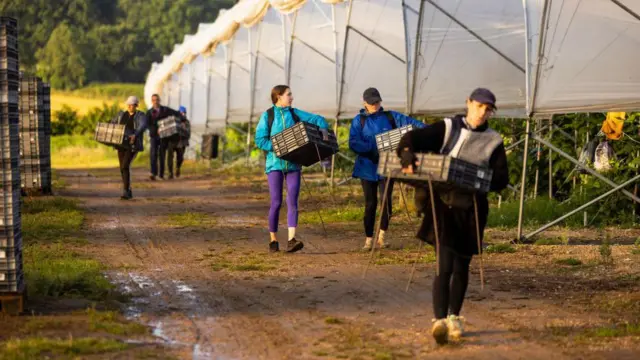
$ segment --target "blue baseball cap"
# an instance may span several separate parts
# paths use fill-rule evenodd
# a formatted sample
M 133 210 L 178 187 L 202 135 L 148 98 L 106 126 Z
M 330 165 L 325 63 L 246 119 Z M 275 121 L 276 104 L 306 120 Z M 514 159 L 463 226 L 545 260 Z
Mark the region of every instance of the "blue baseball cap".
M 179 112 L 185 113 L 187 112 L 186 107 L 182 106 L 179 107 Z

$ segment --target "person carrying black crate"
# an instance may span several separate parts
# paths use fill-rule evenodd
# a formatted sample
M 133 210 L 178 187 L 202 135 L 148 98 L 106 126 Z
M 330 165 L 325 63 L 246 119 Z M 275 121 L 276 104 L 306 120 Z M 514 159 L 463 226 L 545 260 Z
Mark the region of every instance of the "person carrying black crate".
M 262 114 L 256 129 L 255 143 L 257 147 L 267 152 L 265 172 L 268 180 L 271 202 L 268 218 L 270 237 L 269 248 L 271 252 L 279 252 L 279 244 L 277 240 L 277 234 L 280 208 L 282 203 L 283 183 L 286 179 L 287 191 L 287 209 L 288 235 L 287 252 L 294 252 L 302 249 L 304 245 L 295 238 L 298 219 L 298 201 L 301 182 L 301 166 L 279 158 L 274 153 L 270 138 L 274 135 L 279 133 L 301 121 L 317 125 L 322 133 L 324 139 L 328 140 L 328 124 L 322 116 L 310 113 L 291 107 L 293 100 L 291 89 L 286 85 L 276 85 L 271 92 L 271 100 L 274 105 Z
M 473 256 L 482 252 L 482 238 L 489 211 L 487 193 L 474 193 L 450 186 L 443 186 L 434 191 L 434 203 L 430 204 L 430 193 L 422 194 L 423 204 L 417 204 L 425 215 L 417 235 L 418 238 L 435 246 L 438 253 L 438 271 L 433 284 L 433 303 L 435 318 L 431 333 L 439 344 L 460 338 L 463 330 L 460 313 L 467 288 L 469 275 L 469 266 Z M 479 88 L 473 91 L 466 101 L 466 114 L 444 119 L 426 128 L 413 131 L 404 135 L 397 148 L 397 153 L 401 158 L 404 173 L 412 173 L 416 162 L 416 153 L 439 153 L 492 169 L 493 173 L 489 191 L 501 191 L 507 187 L 509 179 L 506 153 L 502 137 L 488 126 L 487 120 L 496 111 L 496 99 L 493 93 L 487 89 Z M 437 239 L 435 233 L 431 205 L 435 208 L 438 233 Z
M 125 136 L 128 142 L 118 148 L 118 155 L 119 163 L 123 184 L 123 193 L 120 199 L 127 200 L 132 199 L 131 180 L 131 165 L 138 152 L 143 151 L 144 147 L 143 142 L 143 135 L 148 125 L 146 116 L 144 112 L 137 110 L 139 103 L 138 98 L 134 96 L 130 96 L 126 101 L 127 111 L 120 111 L 116 117 L 111 122 L 116 124 L 125 125 Z
M 174 179 L 174 166 L 173 168 L 174 151 L 176 155 L 176 161 L 175 176 L 179 178 L 182 164 L 184 160 L 184 153 L 189 144 L 190 132 L 190 123 L 186 116 L 186 109 L 183 105 L 179 107 L 180 119 L 179 117 L 180 122 L 178 126 L 182 128 L 177 133 L 163 140 L 164 142 L 166 139 L 166 145 L 162 145 L 167 148 L 167 165 L 169 174 L 168 179 Z
M 373 241 L 376 212 L 378 201 L 378 192 L 382 202 L 385 185 L 384 179 L 376 173 L 379 160 L 379 153 L 376 141 L 376 135 L 398 128 L 411 125 L 417 128 L 424 128 L 425 124 L 413 118 L 397 112 L 384 110 L 381 105 L 382 99 L 378 90 L 374 88 L 367 88 L 363 94 L 364 108 L 352 119 L 349 138 L 349 146 L 357 155 L 352 177 L 360 179 L 364 193 L 365 203 L 364 223 L 365 237 L 365 244 L 363 249 L 367 250 L 371 249 Z M 386 207 L 382 210 L 380 232 L 376 243 L 381 247 L 385 247 L 385 233 L 388 229 L 390 219 L 392 212 L 392 193 L 394 181 L 390 180 L 386 194 L 387 198 Z
M 150 150 L 150 180 L 155 181 L 158 176 L 162 181 L 164 178 L 164 172 L 166 153 L 166 146 L 164 146 L 158 132 L 158 121 L 162 120 L 170 116 L 180 117 L 180 113 L 174 109 L 161 105 L 161 100 L 158 94 L 153 94 L 151 98 L 152 102 L 152 107 L 148 110 L 146 115 L 149 122 Z

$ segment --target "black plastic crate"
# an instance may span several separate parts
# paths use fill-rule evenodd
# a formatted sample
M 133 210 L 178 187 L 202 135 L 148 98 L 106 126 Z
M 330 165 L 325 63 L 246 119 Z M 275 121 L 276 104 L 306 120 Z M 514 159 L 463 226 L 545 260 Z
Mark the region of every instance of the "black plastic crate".
M 106 123 L 98 123 L 95 130 L 94 139 L 99 142 L 108 145 L 118 147 L 122 147 L 126 146 L 128 141 L 125 136 L 125 125 Z
M 11 29 L 6 26 L 0 26 L 0 48 L 5 47 L 14 50 L 18 51 L 18 37 L 16 31 L 12 31 Z
M 21 218 L 20 217 L 12 220 L 12 224 L 8 225 L 0 225 L 0 248 L 11 248 L 20 247 L 22 243 L 21 239 Z
M 7 293 L 22 293 L 24 290 L 25 284 L 24 280 L 24 276 L 22 273 L 21 276 L 16 280 L 18 281 L 0 281 L 0 293 L 4 292 Z
M 414 174 L 403 174 L 401 171 L 401 161 L 395 152 L 382 152 L 380 156 L 378 167 L 378 174 L 387 177 L 391 177 L 400 181 L 408 183 L 415 186 L 424 187 L 428 186 L 428 180 L 430 179 L 435 182 L 448 183 L 469 190 L 477 191 L 485 193 L 489 191 L 492 177 L 492 169 L 483 167 L 449 156 L 434 154 L 415 154 L 418 160 L 417 166 L 414 170 Z
M 0 103 L 10 103 L 17 104 L 19 100 L 18 89 L 18 81 L 12 80 L 0 79 Z
M 1 27 L 5 27 L 8 29 L 12 29 L 13 32 L 14 30 L 14 34 L 17 35 L 18 23 L 17 19 L 9 16 L 0 16 L 0 25 Z
M 158 131 L 160 138 L 167 138 L 177 134 L 181 136 L 185 136 L 185 137 L 189 135 L 186 128 L 182 126 L 182 121 L 178 117 L 172 116 L 168 117 L 158 121 Z
M 8 80 L 14 82 L 18 83 L 17 87 L 19 87 L 19 72 L 17 71 L 8 70 L 4 69 L 5 70 L 0 70 L 0 81 L 5 82 Z
M 271 137 L 271 141 L 275 155 L 284 160 L 297 164 L 305 166 L 310 166 L 338 152 L 338 146 L 337 139 L 333 131 L 329 130 L 329 140 L 324 142 L 320 129 L 317 125 L 305 122 L 300 122 Z
M 18 57 L 5 56 L 1 56 L 4 55 L 0 53 L 0 69 L 4 70 L 19 71 L 19 62 L 17 58 Z
M 399 143 L 403 135 L 414 129 L 413 125 L 409 125 L 402 127 L 398 128 L 376 135 L 375 137 L 377 148 L 379 152 L 390 151 L 396 150 Z
M 4 258 L 0 257 L 0 271 L 8 271 L 22 269 L 22 252 L 23 251 L 19 250 L 14 253 L 9 254 Z M 0 250 L 1 252 L 1 247 Z
M 20 281 L 23 277 L 23 270 L 21 266 L 19 267 L 21 268 L 14 270 L 0 270 L 0 284 L 5 283 L 12 283 Z

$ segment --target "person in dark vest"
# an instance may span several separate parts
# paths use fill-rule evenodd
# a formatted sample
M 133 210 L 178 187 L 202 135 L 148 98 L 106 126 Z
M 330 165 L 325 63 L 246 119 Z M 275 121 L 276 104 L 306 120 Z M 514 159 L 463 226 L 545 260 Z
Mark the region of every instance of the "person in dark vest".
M 127 200 L 133 198 L 131 187 L 131 164 L 135 158 L 138 152 L 143 151 L 143 136 L 144 132 L 147 128 L 147 116 L 141 111 L 137 110 L 139 102 L 136 96 L 131 96 L 126 100 L 127 111 L 120 111 L 116 117 L 111 122 L 116 124 L 125 125 L 125 132 L 126 142 L 122 147 L 118 148 L 118 154 L 119 164 L 123 185 L 123 193 L 120 199 Z
M 364 192 L 365 206 L 364 220 L 365 244 L 363 249 L 367 250 L 371 249 L 373 241 L 376 212 L 378 201 L 378 192 L 382 202 L 385 185 L 385 179 L 377 174 L 379 155 L 375 137 L 379 134 L 401 127 L 412 125 L 416 128 L 421 128 L 425 126 L 422 122 L 400 113 L 393 111 L 385 111 L 381 105 L 382 99 L 378 90 L 374 88 L 367 88 L 363 94 L 364 108 L 352 119 L 349 138 L 349 146 L 357 155 L 352 177 L 359 178 Z M 390 180 L 388 188 L 386 205 L 382 212 L 380 232 L 376 243 L 381 247 L 385 247 L 385 233 L 388 229 L 390 219 L 392 212 L 392 194 L 394 181 Z
M 162 149 L 162 142 L 159 136 L 158 129 L 158 121 L 166 118 L 170 116 L 180 116 L 179 112 L 166 106 L 161 106 L 161 100 L 158 94 L 153 94 L 151 98 L 152 102 L 152 107 L 147 112 L 147 118 L 149 121 L 150 149 L 150 178 L 153 182 L 159 174 L 159 179 L 164 179 L 164 169 L 166 149 Z
M 257 147 L 267 152 L 266 159 L 266 172 L 269 187 L 271 202 L 268 218 L 268 223 L 270 235 L 270 241 L 269 248 L 271 252 L 279 252 L 279 244 L 277 240 L 277 234 L 280 208 L 282 204 L 283 183 L 286 179 L 287 191 L 287 210 L 288 232 L 287 252 L 294 252 L 302 249 L 304 245 L 299 241 L 295 237 L 298 220 L 298 198 L 300 190 L 301 172 L 301 166 L 279 158 L 274 153 L 270 138 L 274 135 L 279 133 L 301 121 L 318 125 L 326 141 L 328 137 L 328 124 L 322 116 L 306 112 L 292 107 L 293 97 L 291 90 L 288 85 L 276 85 L 271 92 L 271 100 L 274 105 L 262 114 L 256 129 L 255 143 Z
M 174 155 L 174 151 L 176 156 L 176 163 L 175 174 L 176 178 L 180 178 L 181 167 L 184 160 L 185 148 L 189 146 L 190 130 L 190 123 L 186 116 L 186 109 L 184 106 L 180 106 L 179 110 L 180 116 L 180 125 L 185 131 L 184 133 L 179 133 L 167 138 L 168 143 L 167 146 L 167 164 L 169 175 L 169 179 L 174 179 L 174 169 L 173 165 Z
M 450 340 L 457 340 L 462 336 L 463 326 L 460 314 L 469 279 L 469 266 L 473 256 L 482 252 L 482 239 L 489 211 L 487 193 L 471 192 L 452 186 L 436 183 L 437 187 L 434 197 L 439 242 L 437 247 L 439 264 L 438 273 L 433 282 L 433 304 L 435 316 L 432 333 L 437 343 L 442 344 Z M 443 154 L 493 169 L 490 191 L 500 191 L 507 187 L 509 179 L 506 153 L 501 135 L 488 126 L 487 120 L 496 111 L 496 98 L 489 89 L 479 88 L 473 91 L 466 101 L 467 114 L 445 119 L 423 129 L 416 130 L 403 135 L 396 152 L 401 158 L 404 173 L 413 173 L 417 153 L 436 153 Z M 433 245 L 435 241 L 435 237 L 430 196 L 421 196 L 427 201 L 421 205 L 424 216 L 417 237 Z M 479 228 L 480 239 L 476 237 Z

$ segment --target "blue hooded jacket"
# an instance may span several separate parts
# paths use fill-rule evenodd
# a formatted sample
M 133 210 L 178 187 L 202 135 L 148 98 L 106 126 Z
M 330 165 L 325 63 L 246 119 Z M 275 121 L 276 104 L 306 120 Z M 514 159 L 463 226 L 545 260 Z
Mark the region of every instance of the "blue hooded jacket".
M 268 152 L 267 155 L 265 173 L 276 171 L 290 172 L 300 170 L 301 166 L 279 158 L 274 154 L 270 137 L 296 124 L 290 112 L 290 107 L 281 107 L 273 105 L 274 111 L 274 119 L 272 125 L 270 135 L 268 132 L 268 115 L 265 110 L 261 116 L 256 129 L 255 142 L 257 147 Z M 310 113 L 294 108 L 293 110 L 301 121 L 314 124 L 324 129 L 328 129 L 328 125 L 323 116 Z
M 364 109 L 361 109 L 359 114 L 352 119 L 349 138 L 349 146 L 357 155 L 352 177 L 372 181 L 378 181 L 383 178 L 377 174 L 377 170 L 379 155 L 375 139 L 375 135 L 392 130 L 392 126 L 382 107 L 377 113 L 367 115 Z M 425 127 L 425 124 L 415 119 L 400 113 L 393 111 L 389 111 L 395 120 L 397 128 L 403 127 L 409 125 L 419 128 Z M 361 126 L 360 116 L 366 116 L 364 127 Z

